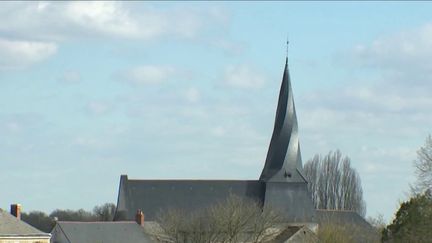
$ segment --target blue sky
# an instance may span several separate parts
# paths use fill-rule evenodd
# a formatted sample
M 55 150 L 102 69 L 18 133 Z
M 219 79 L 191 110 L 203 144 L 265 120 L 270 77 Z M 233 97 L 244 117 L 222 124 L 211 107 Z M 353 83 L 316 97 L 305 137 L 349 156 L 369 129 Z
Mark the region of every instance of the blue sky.
M 412 164 L 417 150 L 431 131 L 431 91 L 432 21 L 430 15 L 432 4 L 428 2 L 201 2 L 62 2 L 1 2 L 0 8 L 0 207 L 7 208 L 10 203 L 22 203 L 25 210 L 42 210 L 48 212 L 56 208 L 88 209 L 105 202 L 116 202 L 120 174 L 127 174 L 132 178 L 257 179 L 263 166 L 273 126 L 277 97 L 284 64 L 286 37 L 290 39 L 289 60 L 299 125 L 300 139 L 304 163 L 316 153 L 324 154 L 336 149 L 349 156 L 361 177 L 369 216 L 381 214 L 390 220 L 414 179 Z

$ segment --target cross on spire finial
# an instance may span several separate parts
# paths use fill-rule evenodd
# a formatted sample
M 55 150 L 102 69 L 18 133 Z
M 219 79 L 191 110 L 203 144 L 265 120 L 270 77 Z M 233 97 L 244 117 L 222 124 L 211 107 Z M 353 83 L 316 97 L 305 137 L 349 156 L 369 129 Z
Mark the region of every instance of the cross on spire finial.
M 288 62 L 288 58 L 289 44 L 289 35 L 287 34 L 286 49 L 286 62 Z

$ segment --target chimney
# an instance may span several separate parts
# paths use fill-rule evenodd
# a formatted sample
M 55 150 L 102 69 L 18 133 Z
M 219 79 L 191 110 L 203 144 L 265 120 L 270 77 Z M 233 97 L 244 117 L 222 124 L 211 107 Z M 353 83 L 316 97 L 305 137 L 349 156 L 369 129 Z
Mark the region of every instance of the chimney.
M 12 204 L 10 209 L 10 213 L 18 219 L 20 220 L 21 218 L 21 205 L 19 204 Z
M 135 219 L 136 223 L 142 226 L 144 225 L 144 215 L 142 211 L 143 210 L 138 209 L 136 214 Z

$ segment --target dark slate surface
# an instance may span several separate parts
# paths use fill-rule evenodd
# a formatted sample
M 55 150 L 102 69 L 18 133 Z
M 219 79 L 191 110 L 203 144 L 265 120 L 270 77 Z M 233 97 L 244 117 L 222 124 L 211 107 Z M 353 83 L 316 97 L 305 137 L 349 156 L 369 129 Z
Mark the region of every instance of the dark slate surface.
M 264 195 L 264 183 L 257 181 L 216 180 L 128 180 L 126 175 L 121 177 L 117 209 L 116 219 L 126 219 L 130 220 L 134 219 L 136 211 L 141 208 L 145 215 L 145 220 L 155 220 L 158 212 L 170 208 L 176 208 L 188 211 L 193 211 L 197 209 L 204 208 L 225 199 L 232 194 L 262 202 Z
M 308 191 L 307 187 L 307 183 L 298 182 L 298 183 L 290 182 L 292 183 L 280 182 L 267 182 L 266 185 L 265 198 L 264 205 L 281 210 L 286 222 L 316 222 L 315 210 L 312 202 L 310 193 Z
M 54 240 L 60 241 L 59 239 L 66 238 L 71 243 L 94 243 L 98 242 L 109 243 L 120 243 L 118 242 L 127 243 L 148 243 L 152 242 L 150 237 L 145 234 L 144 228 L 134 222 L 72 222 L 58 221 L 52 232 Z M 63 237 L 57 234 L 64 234 L 65 237 Z
M 273 133 L 268 151 L 264 168 L 259 180 L 277 182 L 306 182 L 306 180 L 302 174 L 302 164 L 301 157 L 298 134 L 298 127 L 296 114 L 288 67 L 288 59 L 287 57 L 280 90 L 278 103 Z

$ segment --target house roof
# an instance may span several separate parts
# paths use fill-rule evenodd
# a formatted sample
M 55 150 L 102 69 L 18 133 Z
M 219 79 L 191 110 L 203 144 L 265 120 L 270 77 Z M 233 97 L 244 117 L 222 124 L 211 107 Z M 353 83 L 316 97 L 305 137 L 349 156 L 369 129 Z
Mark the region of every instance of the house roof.
M 286 241 L 286 240 L 290 238 L 302 228 L 302 226 L 287 226 L 286 228 L 281 230 L 280 233 L 275 236 L 272 240 L 268 241 L 268 243 L 282 243 Z
M 362 227 L 362 228 L 367 229 L 374 229 L 366 220 L 357 213 L 355 211 L 339 210 L 317 210 L 317 215 L 319 223 L 325 223 L 329 222 L 341 224 L 351 224 Z
M 152 242 L 149 236 L 145 234 L 144 228 L 133 221 L 107 222 L 74 222 L 58 221 L 52 232 L 54 237 L 58 228 L 66 237 L 70 243 L 92 243 L 96 242 L 111 243 L 116 243 L 120 242 L 125 243 L 141 243 Z
M 50 234 L 46 233 L 43 232 L 37 229 L 23 221 L 18 219 L 14 216 L 7 212 L 1 209 L 0 210 L 0 237 L 3 236 L 21 236 L 21 237 L 25 236 L 46 237 L 50 237 Z
M 306 226 L 304 226 L 301 228 L 296 232 L 288 239 L 283 242 L 286 243 L 305 242 L 312 243 L 319 242 L 318 237 L 311 229 Z
M 353 242 L 375 242 L 375 240 L 379 239 L 379 235 L 376 229 L 371 225 L 362 217 L 357 213 L 353 211 L 335 210 L 317 210 L 317 214 L 318 221 L 321 226 L 328 224 L 333 224 L 342 225 L 349 228 L 350 233 L 352 234 L 352 238 Z
M 266 241 L 266 243 L 281 243 L 306 242 L 313 243 L 318 242 L 318 239 L 315 233 L 308 228 L 307 226 L 301 225 L 289 225 L 282 229 L 279 234 L 269 241 Z

